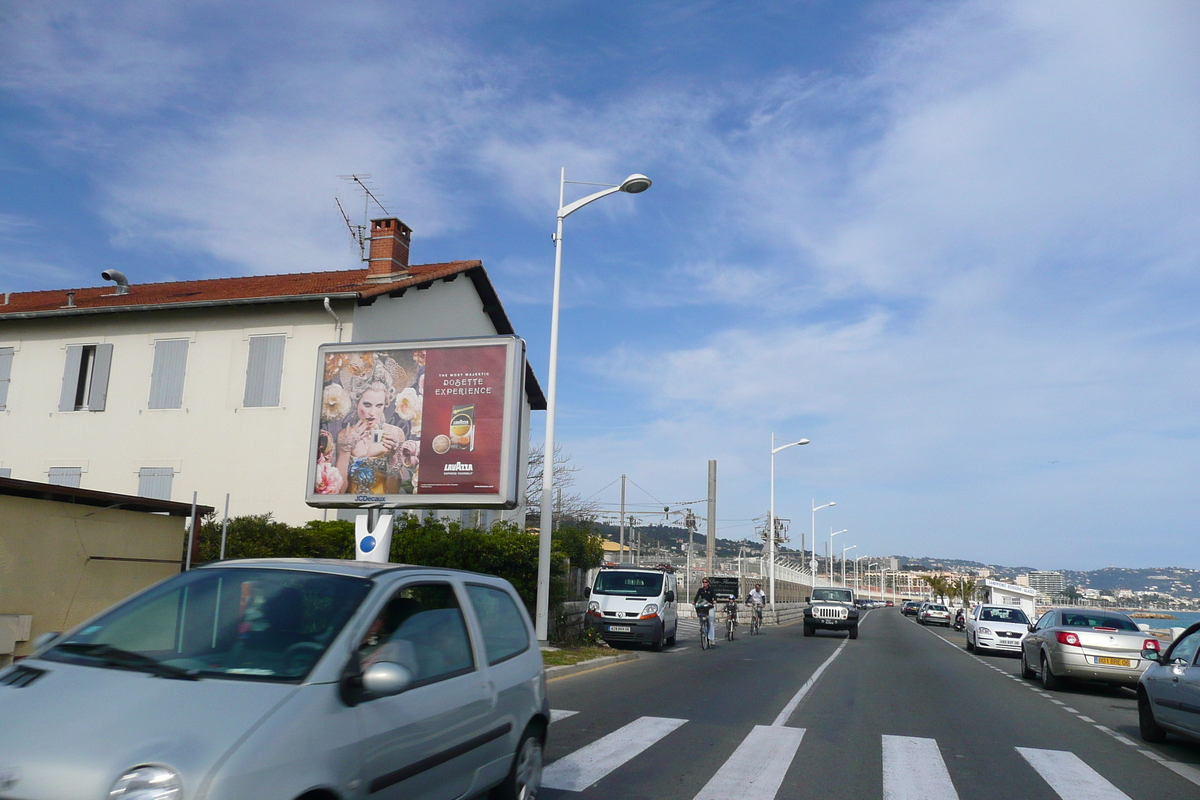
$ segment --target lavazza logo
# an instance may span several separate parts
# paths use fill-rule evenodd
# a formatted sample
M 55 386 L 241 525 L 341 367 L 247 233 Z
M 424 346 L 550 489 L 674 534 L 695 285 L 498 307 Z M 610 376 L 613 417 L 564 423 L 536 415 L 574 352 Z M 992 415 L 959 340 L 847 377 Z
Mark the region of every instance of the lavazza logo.
M 443 470 L 443 475 L 469 475 L 473 474 L 473 464 L 460 462 L 455 462 L 444 465 Z

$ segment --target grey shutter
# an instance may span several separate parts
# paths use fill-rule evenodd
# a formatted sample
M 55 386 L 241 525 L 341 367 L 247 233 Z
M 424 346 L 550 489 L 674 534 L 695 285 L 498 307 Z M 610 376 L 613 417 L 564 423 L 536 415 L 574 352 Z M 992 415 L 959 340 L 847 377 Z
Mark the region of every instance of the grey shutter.
M 11 468 L 0 468 L 0 478 L 11 478 Z
M 243 406 L 248 407 L 270 407 L 279 405 L 283 362 L 284 345 L 286 337 L 282 335 L 271 335 L 267 336 L 251 336 L 249 342 L 249 352 Z
M 80 378 L 80 367 L 83 351 L 83 346 L 77 345 L 67 346 L 65 365 L 58 411 L 63 412 L 75 411 L 75 400 Z
M 143 497 L 170 501 L 174 472 L 173 468 L 168 467 L 164 468 L 142 467 L 139 472 L 139 478 L 138 495 Z
M 0 410 L 4 410 L 6 407 L 7 396 L 11 373 L 11 367 L 14 355 L 14 348 L 9 347 L 5 348 L 0 348 Z
M 182 397 L 189 343 L 186 339 L 156 341 L 148 405 L 149 409 L 177 409 L 182 407 Z
M 48 475 L 48 484 L 79 488 L 81 483 L 81 473 L 82 471 L 80 467 L 50 467 Z
M 92 367 L 92 375 L 89 393 L 86 403 L 88 411 L 101 411 L 105 410 L 113 348 L 113 344 L 97 344 Z

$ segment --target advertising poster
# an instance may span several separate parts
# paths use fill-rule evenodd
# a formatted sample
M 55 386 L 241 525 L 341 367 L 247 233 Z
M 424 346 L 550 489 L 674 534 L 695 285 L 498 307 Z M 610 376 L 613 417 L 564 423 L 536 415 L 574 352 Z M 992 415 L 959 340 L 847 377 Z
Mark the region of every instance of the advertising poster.
M 519 424 L 524 358 L 520 340 L 506 337 L 482 339 L 320 347 L 321 382 L 310 468 L 309 504 L 321 506 L 385 505 L 395 507 L 439 506 L 506 507 L 515 503 L 515 447 Z

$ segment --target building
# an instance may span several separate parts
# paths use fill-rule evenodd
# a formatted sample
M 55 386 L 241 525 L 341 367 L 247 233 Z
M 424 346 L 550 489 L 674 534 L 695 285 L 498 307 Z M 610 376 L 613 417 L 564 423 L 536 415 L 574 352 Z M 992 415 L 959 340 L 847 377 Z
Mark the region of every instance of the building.
M 45 632 L 67 630 L 133 593 L 180 572 L 183 565 L 187 521 L 192 512 L 191 503 L 179 503 L 13 479 L 0 479 L 0 665 L 30 652 L 32 641 Z M 213 510 L 200 506 L 198 516 Z
M 514 330 L 480 261 L 408 265 L 411 230 L 395 217 L 372 220 L 369 262 L 365 269 L 145 284 L 106 271 L 113 285 L 70 290 L 5 293 L 0 304 L 0 476 L 167 500 L 190 501 L 195 491 L 202 502 L 221 508 L 229 492 L 231 516 L 268 513 L 293 524 L 324 516 L 304 503 L 319 344 L 338 341 L 367 342 L 514 334 Z M 530 411 L 545 409 L 545 399 L 531 369 L 525 371 L 519 486 L 524 486 Z M 504 512 L 453 511 L 452 515 L 489 525 L 498 515 L 523 525 L 524 507 Z
M 1030 571 L 1028 575 L 1028 586 L 1040 594 L 1053 597 L 1062 593 L 1066 587 L 1064 576 L 1061 572 L 1051 571 Z
M 1030 620 L 1034 622 L 1036 615 L 1035 601 L 1038 593 L 1031 588 L 1021 585 L 984 579 L 979 588 L 979 594 L 983 603 L 987 604 L 1019 606 Z

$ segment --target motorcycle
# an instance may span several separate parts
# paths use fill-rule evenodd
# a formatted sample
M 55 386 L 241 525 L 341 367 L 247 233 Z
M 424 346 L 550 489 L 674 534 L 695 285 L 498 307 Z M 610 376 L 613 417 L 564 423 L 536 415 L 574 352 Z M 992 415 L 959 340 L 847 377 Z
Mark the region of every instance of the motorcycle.
M 963 609 L 959 609 L 954 619 L 953 628 L 956 631 L 965 631 L 965 612 Z

